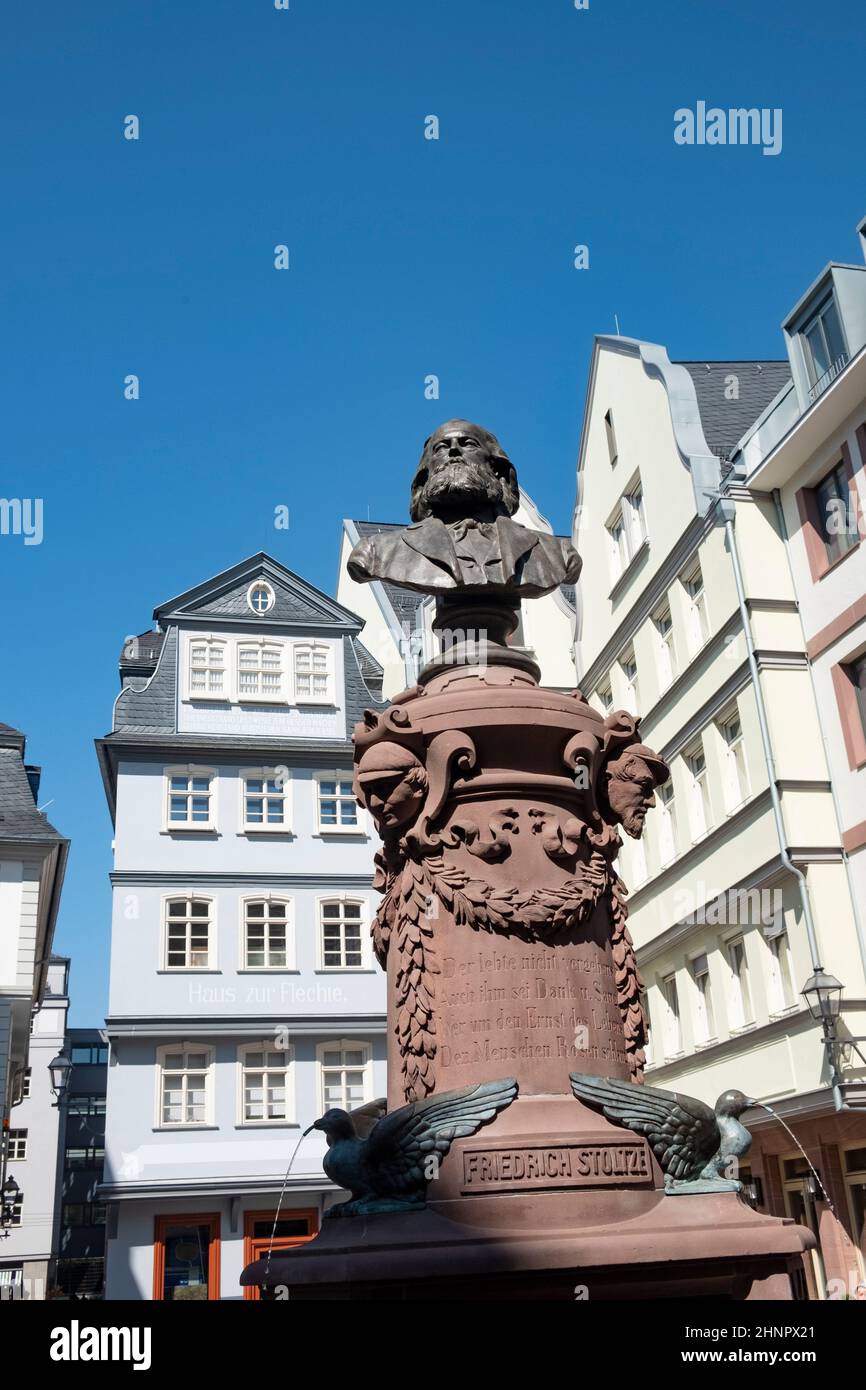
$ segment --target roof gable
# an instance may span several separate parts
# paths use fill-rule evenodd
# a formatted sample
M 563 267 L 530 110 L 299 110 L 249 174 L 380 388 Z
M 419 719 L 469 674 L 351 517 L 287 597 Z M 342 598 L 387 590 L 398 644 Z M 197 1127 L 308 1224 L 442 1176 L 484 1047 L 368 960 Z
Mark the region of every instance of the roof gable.
M 262 552 L 157 607 L 154 618 L 161 623 L 184 618 L 246 621 L 259 627 L 268 625 L 322 628 L 330 627 L 345 631 L 358 632 L 362 625 L 359 618 L 305 580 Z M 274 605 L 261 615 L 250 608 L 247 597 L 251 586 L 258 579 L 264 579 L 274 591 Z

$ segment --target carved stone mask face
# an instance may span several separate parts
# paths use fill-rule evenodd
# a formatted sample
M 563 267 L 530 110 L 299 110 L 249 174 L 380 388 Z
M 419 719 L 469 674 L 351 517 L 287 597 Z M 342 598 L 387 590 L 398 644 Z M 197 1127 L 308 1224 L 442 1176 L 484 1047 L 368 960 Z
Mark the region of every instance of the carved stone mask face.
M 655 805 L 654 787 L 657 781 L 648 765 L 642 758 L 627 753 L 608 767 L 607 800 L 616 820 L 621 822 L 626 833 L 633 838 L 639 838 L 642 832 L 647 811 Z
M 392 830 L 409 822 L 417 813 L 424 798 L 424 780 L 421 768 L 402 773 L 398 772 L 383 775 L 363 781 L 363 797 L 367 807 L 381 830 Z

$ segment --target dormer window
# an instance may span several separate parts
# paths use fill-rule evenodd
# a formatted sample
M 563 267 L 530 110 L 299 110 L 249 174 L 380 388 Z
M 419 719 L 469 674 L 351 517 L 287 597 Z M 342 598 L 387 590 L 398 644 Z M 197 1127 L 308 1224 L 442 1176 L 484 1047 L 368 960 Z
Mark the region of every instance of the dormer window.
M 237 690 L 239 701 L 284 700 L 282 646 L 275 644 L 259 643 L 239 643 L 237 651 Z
M 848 354 L 834 296 L 831 294 L 799 332 L 803 342 L 805 360 L 810 382 L 810 399 L 815 400 L 846 365 L 848 360 Z
M 264 615 L 274 606 L 275 600 L 274 590 L 267 582 L 260 580 L 250 586 L 247 596 L 247 602 L 252 611 L 258 615 Z
M 295 644 L 293 654 L 295 699 L 297 703 L 329 703 L 333 701 L 331 673 L 330 648 L 324 644 L 313 643 L 309 644 Z

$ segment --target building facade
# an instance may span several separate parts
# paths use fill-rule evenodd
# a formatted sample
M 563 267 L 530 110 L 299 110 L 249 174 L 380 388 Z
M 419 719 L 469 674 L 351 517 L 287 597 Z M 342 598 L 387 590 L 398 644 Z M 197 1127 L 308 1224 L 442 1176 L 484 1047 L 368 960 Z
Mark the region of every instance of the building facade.
M 359 644 L 360 619 L 262 553 L 156 608 L 155 630 L 125 643 L 112 730 L 97 746 L 115 827 L 105 1174 L 99 1197 L 107 1203 L 106 1298 L 146 1299 L 239 1298 L 242 1266 L 266 1250 L 275 1229 L 277 1249 L 314 1235 L 335 1191 L 322 1173 L 323 1135 L 302 1133 L 330 1105 L 352 1108 L 385 1093 L 384 979 L 371 954 L 373 841 L 371 824 L 352 796 L 351 731 L 366 706 L 376 706 L 376 665 Z
M 387 698 L 415 684 L 419 670 L 438 653 L 438 640 L 431 629 L 436 599 L 384 580 L 362 585 L 350 577 L 345 566 L 349 555 L 359 540 L 384 530 L 399 529 L 398 524 L 348 520 L 343 521 L 337 588 L 337 600 L 363 617 L 362 641 L 381 669 L 382 690 Z M 534 651 L 541 670 L 541 684 L 563 690 L 572 690 L 576 683 L 573 642 L 575 596 L 573 586 L 565 585 L 544 597 L 521 602 L 519 625 L 511 640 Z M 552 534 L 552 527 L 523 490 L 514 520 L 527 528 Z
M 672 363 L 661 346 L 632 339 L 596 338 L 580 450 L 574 540 L 585 562 L 578 590 L 577 660 L 581 689 L 601 711 L 622 708 L 640 712 L 642 736 L 670 763 L 671 779 L 660 791 L 643 840 L 625 843 L 620 869 L 630 889 L 630 923 L 645 984 L 650 1030 L 647 1081 L 713 1102 L 721 1091 L 736 1084 L 775 1110 L 797 1132 L 835 1207 L 835 1215 L 790 1135 L 760 1108 L 746 1116 L 756 1140 L 743 1176 L 761 1209 L 803 1220 L 820 1235 L 821 1247 L 805 1272 L 814 1296 L 825 1296 L 829 1277 L 855 1281 L 864 1274 L 863 1191 L 856 1176 L 866 1140 L 866 1113 L 858 1112 L 866 1071 L 856 1054 L 847 1058 L 843 1088 L 846 1110 L 837 1114 L 823 1037 L 800 992 L 819 962 L 847 985 L 839 1031 L 866 1033 L 866 961 L 823 729 L 788 551 L 772 496 L 746 487 L 739 442 L 791 387 L 791 362 Z
M 60 1292 L 70 1297 L 93 1299 L 103 1297 L 106 1209 L 98 1191 L 103 1179 L 105 1139 L 108 1046 L 103 1030 L 72 1028 L 67 1030 L 64 1050 L 71 1066 L 62 1105 L 62 1145 L 57 1257 L 54 1269 L 54 1284 Z
M 6 1175 L 14 1180 L 20 1190 L 14 1209 L 13 1224 L 0 1231 L 0 1284 L 7 1296 L 42 1300 L 54 1284 L 54 1260 L 58 1244 L 58 1203 L 60 1188 L 60 1154 L 63 1130 L 62 1113 L 53 1088 L 49 1065 L 63 1051 L 68 1004 L 68 959 L 52 955 L 48 965 L 46 985 L 41 1004 L 32 1014 L 28 1059 L 20 1099 L 12 1108 L 6 1135 Z
M 54 1237 L 57 1142 L 57 1117 L 51 1106 L 48 1065 L 62 1045 L 66 1004 L 64 967 L 50 958 L 69 845 L 37 808 L 41 769 L 25 763 L 25 736 L 6 724 L 0 726 L 0 1099 L 0 1189 L 7 1188 L 3 1224 L 0 1228 L 0 1290 L 16 1296 L 43 1298 L 47 1287 Z M 30 1132 L 34 1127 L 45 1133 L 48 1148 L 31 1143 Z

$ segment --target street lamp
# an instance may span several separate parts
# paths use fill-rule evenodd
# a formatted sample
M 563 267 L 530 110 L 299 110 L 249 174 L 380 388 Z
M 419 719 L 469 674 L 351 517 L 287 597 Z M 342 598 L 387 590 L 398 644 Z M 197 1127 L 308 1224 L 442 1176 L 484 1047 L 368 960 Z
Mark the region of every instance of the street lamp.
M 64 1102 L 72 1068 L 72 1063 L 62 1051 L 53 1059 L 48 1068 L 51 1076 L 52 1092 L 57 1097 L 56 1106 L 61 1106 Z
M 10 1174 L 6 1179 L 0 1191 L 2 1198 L 0 1205 L 0 1225 L 7 1226 L 11 1224 L 14 1216 L 14 1208 L 20 1196 L 20 1189 L 14 1178 Z
M 835 1107 L 837 1111 L 844 1109 L 843 1078 L 839 1068 L 838 1045 L 836 1027 L 840 1012 L 843 985 L 834 977 L 817 964 L 814 972 L 807 981 L 802 992 L 814 1020 L 821 1024 L 826 1058 L 828 1063 Z
M 814 1020 L 821 1023 L 835 1023 L 840 1013 L 843 986 L 836 978 L 818 967 L 806 983 L 802 992 Z

